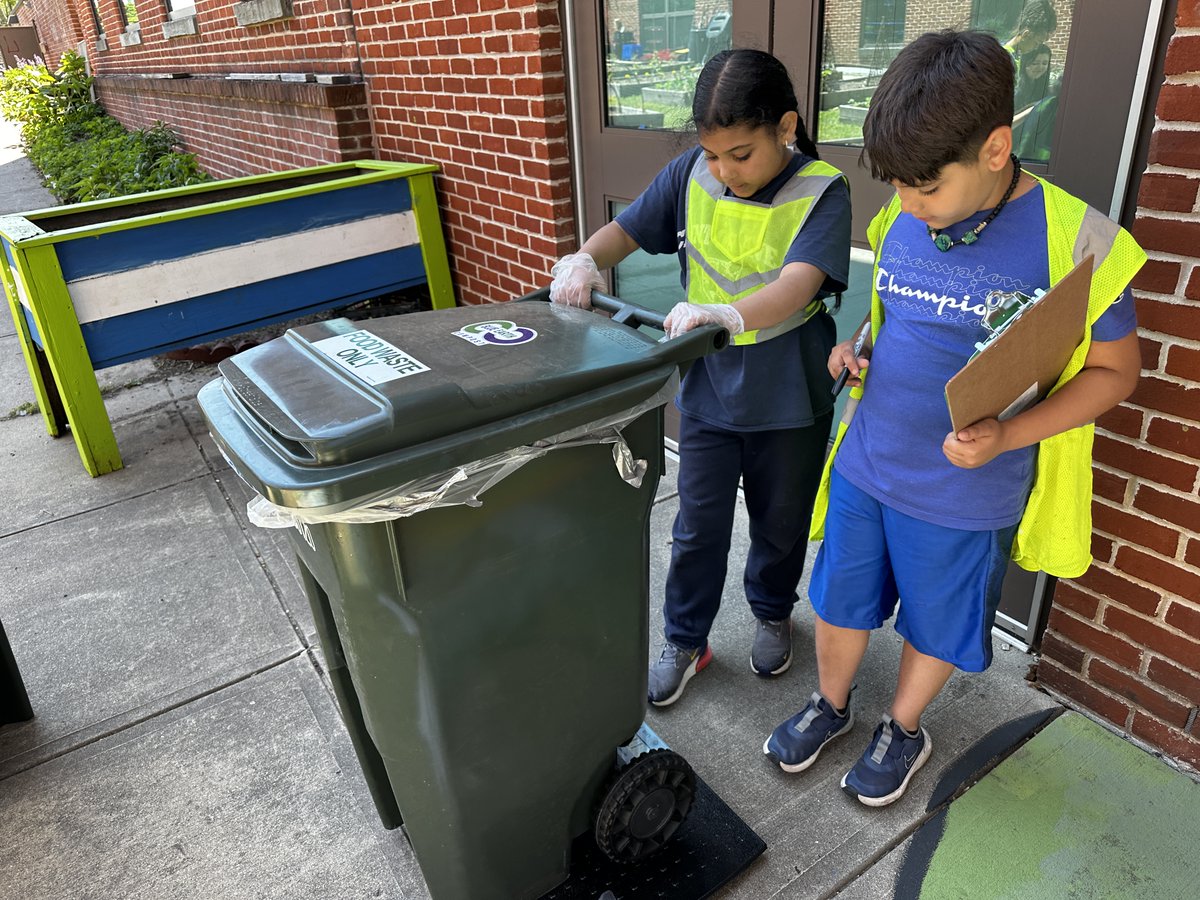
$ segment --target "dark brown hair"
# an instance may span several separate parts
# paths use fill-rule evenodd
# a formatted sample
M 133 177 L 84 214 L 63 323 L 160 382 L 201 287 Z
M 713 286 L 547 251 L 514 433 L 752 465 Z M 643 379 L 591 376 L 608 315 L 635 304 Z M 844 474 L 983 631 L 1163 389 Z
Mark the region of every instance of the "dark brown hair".
M 792 83 L 785 67 L 777 58 L 763 51 L 745 48 L 721 51 L 706 63 L 697 79 L 692 106 L 692 122 L 697 131 L 740 126 L 776 128 L 786 112 L 797 112 L 796 147 L 809 157 L 819 158 L 817 149 L 806 130 Z
M 1029 0 L 1022 9 L 1017 22 L 1016 28 L 1017 32 L 1025 31 L 1046 36 L 1052 34 L 1057 28 L 1058 22 L 1056 12 L 1047 0 Z
M 997 127 L 1011 125 L 1013 114 L 1014 70 L 1012 57 L 993 36 L 982 32 L 945 30 L 923 34 L 900 51 L 883 76 L 875 92 L 863 127 L 865 155 L 874 178 L 912 186 L 934 181 L 946 165 L 974 158 L 991 132 Z

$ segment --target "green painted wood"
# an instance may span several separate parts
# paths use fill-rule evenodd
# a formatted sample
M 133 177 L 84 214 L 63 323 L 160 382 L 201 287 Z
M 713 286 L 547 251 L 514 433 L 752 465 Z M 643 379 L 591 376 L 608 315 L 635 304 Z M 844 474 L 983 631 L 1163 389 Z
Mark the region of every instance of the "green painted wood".
M 363 170 L 357 163 L 312 167 L 264 176 L 251 176 L 131 195 L 114 200 L 94 201 L 27 213 L 24 217 L 35 224 L 64 215 L 106 210 L 118 217 L 122 207 L 149 201 L 159 201 L 248 185 L 270 186 L 270 182 L 322 172 L 345 170 L 348 177 L 285 189 L 264 192 L 245 197 L 126 218 L 117 218 L 98 224 L 50 232 L 39 229 L 40 234 L 23 238 L 21 246 L 37 246 L 56 243 L 245 208 L 361 185 L 366 185 L 399 178 L 408 178 L 436 170 L 436 166 L 400 163 L 379 163 Z
M 420 245 L 433 309 L 453 308 L 456 304 L 437 202 L 433 177 L 432 173 L 415 175 L 410 178 L 410 189 Z
M 1044 900 L 1048 898 L 1183 898 L 1196 896 L 1195 856 L 1200 843 L 1200 786 L 1155 757 L 1077 713 L 1061 715 L 948 807 L 944 834 L 931 861 L 920 892 L 921 900 L 1002 900 Z
M 5 292 L 18 339 L 34 391 L 35 399 L 42 414 L 43 421 L 49 435 L 54 438 L 60 435 L 63 425 L 53 413 L 57 405 L 51 399 L 51 391 L 57 398 L 57 392 L 52 383 L 48 385 L 44 379 L 37 346 L 33 340 L 26 321 L 15 283 L 16 274 L 5 255 L 0 254 L 0 271 L 3 277 Z M 17 259 L 21 258 L 18 252 Z
M 45 232 L 32 223 L 25 214 L 0 216 L 0 231 L 11 243 L 15 243 L 40 236 Z
M 54 249 L 51 245 L 18 249 L 20 270 L 31 297 L 36 297 L 31 310 L 59 396 L 69 422 L 71 432 L 86 470 L 94 477 L 120 469 L 123 465 L 91 361 Z M 48 405 L 43 411 L 43 418 L 51 418 L 52 414 Z

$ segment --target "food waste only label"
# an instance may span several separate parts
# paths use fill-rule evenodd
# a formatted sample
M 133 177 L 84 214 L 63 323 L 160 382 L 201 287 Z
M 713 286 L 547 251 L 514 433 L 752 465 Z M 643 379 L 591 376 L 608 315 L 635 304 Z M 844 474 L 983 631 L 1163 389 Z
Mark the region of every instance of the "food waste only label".
M 368 384 L 373 386 L 430 370 L 429 368 L 408 353 L 365 330 L 358 330 L 312 342 L 312 346 L 337 364 Z

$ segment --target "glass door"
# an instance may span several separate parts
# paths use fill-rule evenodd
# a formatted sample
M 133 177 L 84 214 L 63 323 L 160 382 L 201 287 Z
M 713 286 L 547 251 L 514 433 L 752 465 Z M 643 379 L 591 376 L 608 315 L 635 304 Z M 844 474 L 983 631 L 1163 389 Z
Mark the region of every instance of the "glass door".
M 1127 185 L 1122 163 L 1132 152 L 1132 122 L 1140 121 L 1144 80 L 1138 77 L 1159 25 L 1150 19 L 1156 0 L 1125 0 L 1119 4 L 1094 0 L 829 0 L 808 3 L 778 4 L 773 26 L 778 54 L 793 71 L 811 72 L 808 117 L 824 158 L 844 171 L 851 180 L 855 243 L 865 247 L 865 226 L 891 194 L 890 187 L 873 182 L 860 164 L 863 124 L 877 81 L 904 44 L 929 30 L 974 28 L 992 33 L 1012 51 L 1016 70 L 1014 145 L 1026 168 L 1058 184 L 1109 215 L 1118 213 Z M 782 43 L 777 36 L 786 33 L 800 38 Z
M 770 50 L 770 0 L 603 0 L 597 4 L 580 2 L 573 5 L 579 91 L 578 114 L 582 159 L 576 160 L 583 230 L 579 242 L 612 219 L 642 191 L 669 160 L 692 145 L 694 138 L 688 131 L 694 85 L 704 63 L 721 50 L 740 45 Z M 638 250 L 613 271 L 611 290 L 622 298 L 666 313 L 683 296 L 676 256 L 653 256 Z

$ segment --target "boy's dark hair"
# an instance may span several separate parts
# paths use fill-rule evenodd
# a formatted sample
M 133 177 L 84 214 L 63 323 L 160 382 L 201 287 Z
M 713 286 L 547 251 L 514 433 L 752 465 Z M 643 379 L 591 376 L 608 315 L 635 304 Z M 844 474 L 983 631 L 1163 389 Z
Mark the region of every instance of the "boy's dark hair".
M 1017 22 L 1016 29 L 1017 33 L 1024 31 L 1047 36 L 1053 33 L 1057 28 L 1058 23 L 1057 14 L 1048 0 L 1029 0 L 1022 9 Z
M 989 134 L 997 127 L 1011 125 L 1014 106 L 1014 68 L 1012 58 L 994 37 L 983 32 L 946 30 L 924 34 L 902 49 L 880 80 L 863 126 L 864 150 L 874 179 L 912 186 L 934 181 L 946 165 L 974 159 Z
M 786 112 L 797 112 L 796 147 L 810 157 L 819 158 L 817 149 L 806 130 L 792 83 L 784 65 L 768 52 L 746 48 L 721 51 L 706 63 L 697 79 L 692 106 L 692 124 L 699 131 L 740 126 L 775 128 Z

